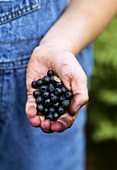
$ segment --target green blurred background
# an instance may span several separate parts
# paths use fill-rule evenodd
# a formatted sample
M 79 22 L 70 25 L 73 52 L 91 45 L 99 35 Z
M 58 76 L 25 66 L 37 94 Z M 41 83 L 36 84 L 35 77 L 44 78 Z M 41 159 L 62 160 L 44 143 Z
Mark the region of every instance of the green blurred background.
M 90 99 L 88 105 L 88 118 L 86 127 L 87 141 L 87 170 L 117 170 L 117 17 L 114 18 L 114 19 L 108 27 L 94 43 L 94 69 L 92 77 L 91 84 Z

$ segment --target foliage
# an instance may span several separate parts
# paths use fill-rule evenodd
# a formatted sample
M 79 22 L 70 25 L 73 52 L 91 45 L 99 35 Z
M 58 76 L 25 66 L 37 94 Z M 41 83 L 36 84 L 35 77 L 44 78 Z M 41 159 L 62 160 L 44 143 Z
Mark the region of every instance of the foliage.
M 115 17 L 115 18 L 112 22 L 99 38 L 94 42 L 94 52 L 95 50 L 94 57 L 94 62 L 95 64 L 92 78 L 91 83 L 90 100 L 88 106 L 88 126 L 93 128 L 91 129 L 93 129 L 91 133 L 92 136 L 95 141 L 100 141 L 108 139 L 113 139 L 117 140 L 117 17 Z

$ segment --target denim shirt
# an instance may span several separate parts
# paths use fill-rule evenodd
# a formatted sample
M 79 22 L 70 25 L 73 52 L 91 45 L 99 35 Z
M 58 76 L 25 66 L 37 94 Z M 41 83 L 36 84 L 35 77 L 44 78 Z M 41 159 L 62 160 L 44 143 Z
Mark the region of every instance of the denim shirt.
M 0 0 L 0 61 L 5 62 L 7 62 L 26 59 L 29 58 L 33 50 L 39 43 L 42 38 L 49 29 L 61 15 L 64 11 L 68 3 L 68 0 L 15 0 Z M 87 75 L 90 76 L 91 72 L 92 72 L 93 60 L 92 48 L 93 47 L 89 46 L 81 52 L 77 57 Z M 83 57 L 78 57 L 81 56 Z
M 20 59 L 26 58 L 30 56 L 33 50 L 39 43 L 41 39 L 49 29 L 63 12 L 67 4 L 67 0 L 16 0 L 7 1 L 0 1 L 0 59 L 3 61 L 8 61 L 15 60 L 15 58 Z
M 85 141 L 84 128 L 86 117 L 86 107 L 83 107 L 77 119 L 71 128 L 63 133 L 59 134 L 54 133 L 50 135 L 45 134 L 37 128 L 33 128 L 29 123 L 29 121 L 25 115 L 25 111 L 24 111 L 26 100 L 25 78 L 27 65 L 34 48 L 38 46 L 40 41 L 49 29 L 63 13 L 68 3 L 68 0 L 0 0 L 0 170 L 43 170 L 61 170 L 84 170 L 85 160 Z M 76 56 L 84 70 L 89 79 L 91 75 L 93 66 L 93 59 L 92 46 L 90 45 L 82 51 Z

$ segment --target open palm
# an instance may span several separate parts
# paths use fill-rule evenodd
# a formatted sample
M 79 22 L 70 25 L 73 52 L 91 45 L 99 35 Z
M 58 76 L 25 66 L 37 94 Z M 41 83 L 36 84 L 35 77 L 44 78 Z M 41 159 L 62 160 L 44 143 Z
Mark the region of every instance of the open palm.
M 26 81 L 27 89 L 27 94 L 26 113 L 29 118 L 30 118 L 30 122 L 33 126 L 38 127 L 40 127 L 43 131 L 48 133 L 53 132 L 61 132 L 69 128 L 70 128 L 77 116 L 78 112 L 83 105 L 88 101 L 87 78 L 85 74 L 77 60 L 73 54 L 67 51 L 61 50 L 55 50 L 51 48 L 44 48 L 40 46 L 39 45 L 34 51 L 30 59 L 27 69 Z M 34 89 L 31 87 L 31 83 L 33 80 L 37 80 L 46 76 L 48 70 L 53 70 L 56 75 L 61 79 L 67 89 L 72 91 L 74 96 L 72 100 L 70 105 L 69 112 L 64 113 L 59 119 L 55 122 L 48 120 L 46 120 L 44 115 L 37 115 L 35 99 L 34 100 L 33 93 Z

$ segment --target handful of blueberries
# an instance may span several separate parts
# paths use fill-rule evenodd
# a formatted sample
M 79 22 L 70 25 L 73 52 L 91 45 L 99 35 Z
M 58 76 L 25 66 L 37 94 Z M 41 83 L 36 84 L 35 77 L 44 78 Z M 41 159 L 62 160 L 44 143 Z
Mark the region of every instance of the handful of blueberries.
M 38 89 L 33 92 L 33 95 L 35 98 L 37 106 L 37 115 L 40 111 L 44 116 L 45 114 L 45 118 L 51 120 L 51 121 L 55 121 L 63 114 L 68 110 L 70 103 L 71 100 L 73 96 L 72 92 L 67 90 L 61 80 L 56 76 L 52 70 L 50 70 L 47 72 L 47 76 L 43 77 L 43 78 L 36 81 L 32 81 L 32 87 L 36 89 Z

